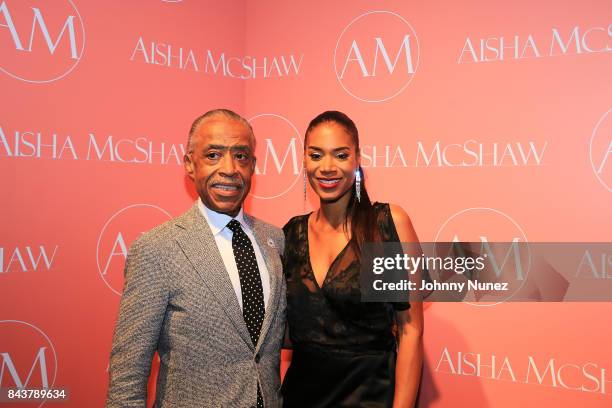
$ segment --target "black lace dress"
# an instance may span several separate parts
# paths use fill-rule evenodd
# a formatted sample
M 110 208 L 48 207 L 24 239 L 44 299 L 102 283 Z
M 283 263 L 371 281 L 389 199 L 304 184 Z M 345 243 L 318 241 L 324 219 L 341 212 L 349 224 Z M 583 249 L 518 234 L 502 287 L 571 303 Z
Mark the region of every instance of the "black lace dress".
M 321 287 L 317 283 L 309 260 L 308 231 L 308 214 L 292 218 L 284 227 L 286 242 L 283 263 L 284 271 L 287 281 L 287 315 L 290 337 L 293 347 L 292 361 L 283 382 L 282 390 L 284 407 L 392 407 L 395 381 L 396 346 L 394 310 L 406 310 L 411 306 L 407 303 L 361 303 L 359 278 L 360 264 L 352 246 L 347 244 L 332 263 Z M 387 203 L 375 203 L 374 208 L 382 239 L 388 242 L 400 241 Z

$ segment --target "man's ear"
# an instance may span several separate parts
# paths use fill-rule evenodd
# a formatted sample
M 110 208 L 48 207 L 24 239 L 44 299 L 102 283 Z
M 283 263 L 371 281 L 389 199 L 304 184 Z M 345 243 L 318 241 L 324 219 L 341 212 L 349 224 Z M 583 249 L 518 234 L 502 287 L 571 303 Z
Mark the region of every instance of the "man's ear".
M 195 172 L 194 165 L 189 154 L 185 154 L 184 157 L 184 167 L 187 174 L 193 181 L 195 177 Z
M 257 157 L 253 156 L 252 165 L 252 171 L 255 172 L 256 164 L 257 159 L 255 158 Z

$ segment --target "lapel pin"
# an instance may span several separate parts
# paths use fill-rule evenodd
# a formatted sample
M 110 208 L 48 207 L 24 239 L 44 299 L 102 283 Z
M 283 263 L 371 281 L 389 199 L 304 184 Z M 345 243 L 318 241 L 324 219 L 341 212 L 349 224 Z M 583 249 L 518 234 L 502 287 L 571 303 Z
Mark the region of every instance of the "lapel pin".
M 273 238 L 268 238 L 267 242 L 268 246 L 273 247 L 271 248 L 275 248 L 275 245 L 273 240 L 271 239 Z

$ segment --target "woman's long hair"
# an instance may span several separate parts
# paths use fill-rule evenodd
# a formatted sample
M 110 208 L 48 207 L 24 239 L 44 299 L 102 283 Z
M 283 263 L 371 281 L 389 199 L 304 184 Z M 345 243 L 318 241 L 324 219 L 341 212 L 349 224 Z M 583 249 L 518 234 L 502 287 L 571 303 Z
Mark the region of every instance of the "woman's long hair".
M 351 195 L 347 206 L 344 224 L 345 231 L 347 231 L 350 223 L 351 240 L 350 244 L 359 258 L 365 242 L 374 242 L 380 240 L 379 235 L 374 208 L 371 202 L 365 186 L 365 179 L 363 169 L 359 165 L 358 170 L 361 176 L 360 201 L 356 197 L 356 183 L 354 182 L 351 191 Z M 343 127 L 346 132 L 352 137 L 355 147 L 356 154 L 359 154 L 360 150 L 358 130 L 354 122 L 344 113 L 337 111 L 325 111 L 317 116 L 310 122 L 305 134 L 304 148 L 306 148 L 307 137 L 312 130 L 323 123 L 333 122 Z

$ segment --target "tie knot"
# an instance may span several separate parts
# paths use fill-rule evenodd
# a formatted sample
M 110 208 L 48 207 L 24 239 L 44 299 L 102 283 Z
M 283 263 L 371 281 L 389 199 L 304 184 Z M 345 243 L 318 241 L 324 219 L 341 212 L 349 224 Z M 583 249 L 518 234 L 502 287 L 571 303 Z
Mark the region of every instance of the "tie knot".
M 242 232 L 242 229 L 239 221 L 232 219 L 227 225 L 227 226 L 233 233 Z

